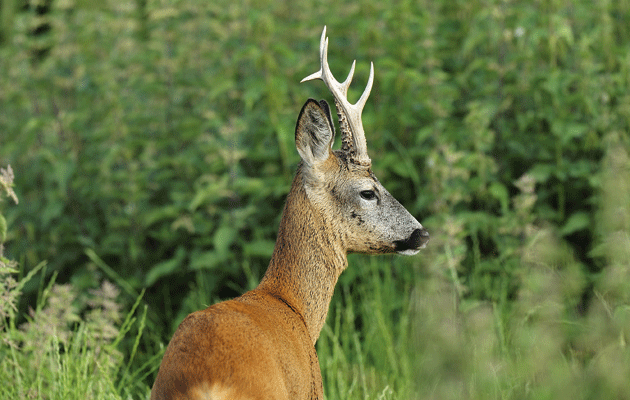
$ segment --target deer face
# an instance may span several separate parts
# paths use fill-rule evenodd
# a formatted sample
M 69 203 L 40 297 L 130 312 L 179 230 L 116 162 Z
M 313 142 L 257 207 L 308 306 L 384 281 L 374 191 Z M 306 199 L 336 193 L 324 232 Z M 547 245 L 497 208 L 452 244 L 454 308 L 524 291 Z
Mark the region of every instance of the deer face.
M 348 250 L 352 252 L 371 253 L 385 253 L 395 251 L 402 254 L 413 255 L 426 245 L 430 235 L 422 226 L 381 184 L 370 169 L 348 169 L 342 168 L 344 178 L 340 177 L 330 194 L 338 208 L 338 215 L 347 229 Z
M 383 253 L 396 252 L 409 255 L 415 254 L 427 244 L 429 237 L 428 233 L 416 219 L 385 189 L 365 163 L 356 163 L 349 152 L 343 150 L 331 151 L 331 146 L 334 139 L 334 130 L 328 104 L 324 101 L 317 102 L 311 99 L 304 106 L 298 119 L 296 131 L 296 146 L 303 162 L 300 171 L 306 194 L 311 205 L 320 212 L 341 240 L 347 252 L 374 253 Z
M 303 162 L 304 187 L 311 204 L 322 211 L 321 215 L 331 219 L 336 234 L 340 236 L 347 252 L 381 253 L 394 252 L 405 254 L 414 254 L 428 242 L 429 234 L 422 226 L 379 182 L 371 171 L 371 161 L 367 153 L 367 146 L 361 118 L 362 111 L 371 90 L 375 71 L 372 63 L 367 86 L 356 104 L 350 104 L 347 95 L 354 71 L 354 62 L 346 79 L 342 84 L 333 77 L 327 62 L 328 39 L 324 28 L 320 42 L 320 70 L 306 77 L 302 81 L 321 79 L 334 96 L 341 133 L 342 150 L 331 152 L 334 135 L 334 127 L 328 104 L 324 101 L 308 100 L 301 111 L 296 128 L 296 145 Z

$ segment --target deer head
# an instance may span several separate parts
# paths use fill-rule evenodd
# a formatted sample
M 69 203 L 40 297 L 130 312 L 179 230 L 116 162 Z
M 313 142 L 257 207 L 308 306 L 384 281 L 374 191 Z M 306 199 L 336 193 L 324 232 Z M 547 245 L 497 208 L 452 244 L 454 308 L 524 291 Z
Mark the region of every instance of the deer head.
M 296 127 L 296 148 L 302 160 L 300 170 L 305 192 L 311 204 L 324 218 L 329 220 L 344 245 L 346 252 L 375 253 L 397 252 L 408 255 L 415 254 L 428 243 L 429 233 L 381 184 L 371 170 L 371 161 L 367 152 L 367 145 L 361 117 L 362 111 L 371 90 L 375 71 L 372 63 L 367 86 L 357 103 L 351 104 L 346 97 L 353 75 L 356 62 L 353 62 L 349 75 L 343 83 L 339 83 L 331 73 L 327 60 L 328 39 L 324 28 L 320 43 L 320 56 L 321 66 L 319 71 L 303 79 L 302 82 L 315 79 L 322 79 L 334 97 L 341 133 L 341 150 L 332 151 L 335 132 L 330 110 L 326 101 L 308 100 L 301 110 Z

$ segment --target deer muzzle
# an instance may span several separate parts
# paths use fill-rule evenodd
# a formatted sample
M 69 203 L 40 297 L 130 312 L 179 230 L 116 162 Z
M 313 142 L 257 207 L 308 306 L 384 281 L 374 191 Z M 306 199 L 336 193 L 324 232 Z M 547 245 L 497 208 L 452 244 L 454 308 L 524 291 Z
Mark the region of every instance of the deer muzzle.
M 394 242 L 395 246 L 395 251 L 400 254 L 407 255 L 413 255 L 417 254 L 419 250 L 425 247 L 429 240 L 429 234 L 427 230 L 423 227 L 414 230 L 408 238 Z

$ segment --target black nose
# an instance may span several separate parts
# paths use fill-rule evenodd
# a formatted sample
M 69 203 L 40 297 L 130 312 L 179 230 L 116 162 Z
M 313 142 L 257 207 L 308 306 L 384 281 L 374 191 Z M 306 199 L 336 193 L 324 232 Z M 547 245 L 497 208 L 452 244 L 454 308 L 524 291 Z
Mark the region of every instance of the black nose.
M 429 240 L 429 232 L 424 228 L 419 229 L 415 229 L 407 239 L 399 241 L 395 241 L 395 251 L 415 250 L 419 249 L 426 244 Z

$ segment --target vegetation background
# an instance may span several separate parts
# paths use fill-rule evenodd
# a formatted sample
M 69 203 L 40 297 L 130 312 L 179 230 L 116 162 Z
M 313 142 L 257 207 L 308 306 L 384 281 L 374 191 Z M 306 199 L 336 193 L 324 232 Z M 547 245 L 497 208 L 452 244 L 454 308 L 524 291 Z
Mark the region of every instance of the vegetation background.
M 619 399 L 630 398 L 630 5 L 629 0 L 433 0 L 339 2 L 147 0 L 1 0 L 0 9 L 0 255 L 0 382 L 0 397 L 56 399 L 146 398 L 166 344 L 185 314 L 254 287 L 263 274 L 272 250 L 281 209 L 298 159 L 292 136 L 298 111 L 308 97 L 331 99 L 323 84 L 299 84 L 300 79 L 318 69 L 318 41 L 324 24 L 328 26 L 331 69 L 341 79 L 356 57 L 357 73 L 349 98 L 358 98 L 367 78 L 369 61 L 375 61 L 375 85 L 363 115 L 374 171 L 384 184 L 432 233 L 428 248 L 414 258 L 350 256 L 350 268 L 342 275 L 318 348 L 327 399 Z

